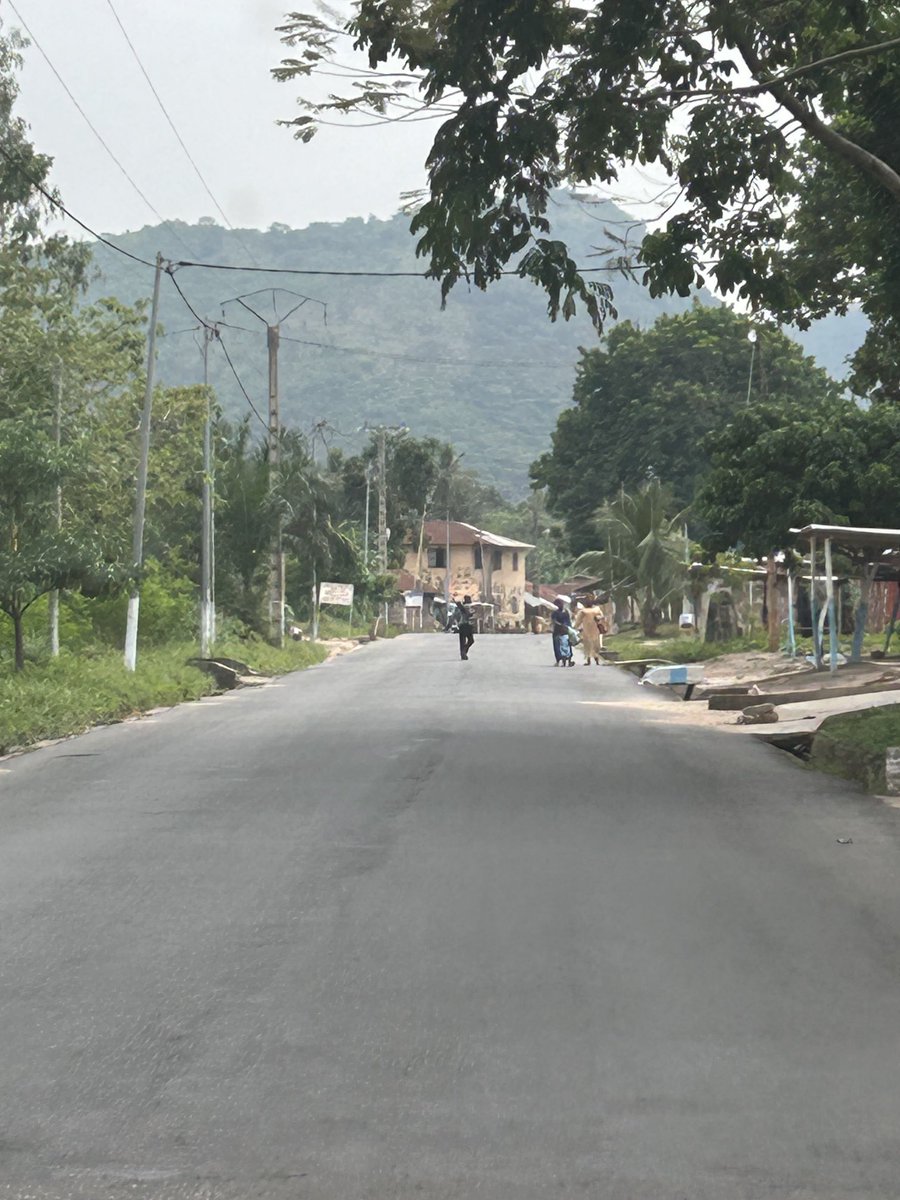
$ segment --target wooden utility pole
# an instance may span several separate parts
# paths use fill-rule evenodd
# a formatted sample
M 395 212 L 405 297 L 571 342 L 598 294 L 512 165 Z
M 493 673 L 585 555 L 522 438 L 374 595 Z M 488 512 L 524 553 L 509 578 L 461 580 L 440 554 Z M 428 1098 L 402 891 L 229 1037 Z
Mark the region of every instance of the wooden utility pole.
M 144 526 L 155 365 L 155 352 L 161 278 L 163 261 L 162 254 L 157 253 L 149 330 L 146 387 L 140 426 L 140 449 L 133 524 L 132 567 L 135 574 L 128 601 L 124 656 L 125 668 L 133 672 L 136 668 L 140 593 L 139 574 L 142 566 Z
M 267 324 L 268 374 L 268 446 L 269 490 L 273 490 L 280 461 L 280 423 L 278 377 L 278 354 L 280 338 L 280 326 Z M 271 640 L 279 647 L 283 646 L 284 632 L 284 608 L 285 574 L 281 521 L 279 517 L 275 541 L 271 553 L 269 595 L 269 623 Z

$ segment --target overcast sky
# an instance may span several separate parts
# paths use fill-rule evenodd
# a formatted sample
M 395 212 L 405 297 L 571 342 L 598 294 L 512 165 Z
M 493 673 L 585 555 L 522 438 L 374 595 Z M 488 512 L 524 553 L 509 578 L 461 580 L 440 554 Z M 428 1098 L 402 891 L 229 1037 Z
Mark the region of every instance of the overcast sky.
M 268 73 L 285 52 L 275 31 L 289 4 L 270 0 L 112 0 L 117 11 L 174 122 L 231 223 L 264 228 L 276 221 L 295 226 L 358 215 L 388 216 L 397 209 L 400 193 L 424 183 L 423 163 L 433 125 L 355 130 L 323 129 L 309 146 L 297 142 L 276 120 L 295 115 L 296 85 L 275 83 Z M 165 217 L 193 222 L 203 215 L 222 220 L 174 137 L 124 39 L 107 0 L 14 0 L 16 9 L 76 99 L 153 206 Z M 54 157 L 53 179 L 69 208 L 91 226 L 107 233 L 158 223 L 154 213 L 133 189 L 98 142 L 34 44 L 26 52 L 18 112 L 29 122 L 36 147 Z M 1 9 L 6 28 L 20 25 L 8 2 Z

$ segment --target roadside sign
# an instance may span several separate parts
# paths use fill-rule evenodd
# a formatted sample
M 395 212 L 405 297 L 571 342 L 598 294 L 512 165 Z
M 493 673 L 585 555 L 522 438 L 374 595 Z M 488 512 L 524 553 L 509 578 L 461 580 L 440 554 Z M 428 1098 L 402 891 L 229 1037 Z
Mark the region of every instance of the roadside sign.
M 405 607 L 410 608 L 423 608 L 424 596 L 422 592 L 410 591 L 405 593 Z
M 325 604 L 347 606 L 352 606 L 354 598 L 354 585 L 334 582 L 321 582 L 319 588 L 319 604 Z

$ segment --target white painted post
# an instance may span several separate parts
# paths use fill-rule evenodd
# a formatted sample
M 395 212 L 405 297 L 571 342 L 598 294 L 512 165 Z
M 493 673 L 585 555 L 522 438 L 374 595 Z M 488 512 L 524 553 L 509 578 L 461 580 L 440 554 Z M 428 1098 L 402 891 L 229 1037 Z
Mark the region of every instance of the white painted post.
M 827 584 L 829 632 L 829 655 L 830 663 L 829 667 L 830 673 L 834 674 L 837 669 L 838 637 L 836 627 L 836 610 L 831 549 L 831 538 L 825 538 L 825 563 Z

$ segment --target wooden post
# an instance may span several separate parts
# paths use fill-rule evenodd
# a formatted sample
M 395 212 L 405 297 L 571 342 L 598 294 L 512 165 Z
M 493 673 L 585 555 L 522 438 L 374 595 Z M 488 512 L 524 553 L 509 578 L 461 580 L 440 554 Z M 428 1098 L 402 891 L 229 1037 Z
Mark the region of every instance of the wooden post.
M 768 648 L 770 652 L 778 651 L 780 640 L 780 633 L 778 613 L 777 577 L 776 572 L 777 568 L 774 551 L 769 554 L 767 562 L 768 608 Z

